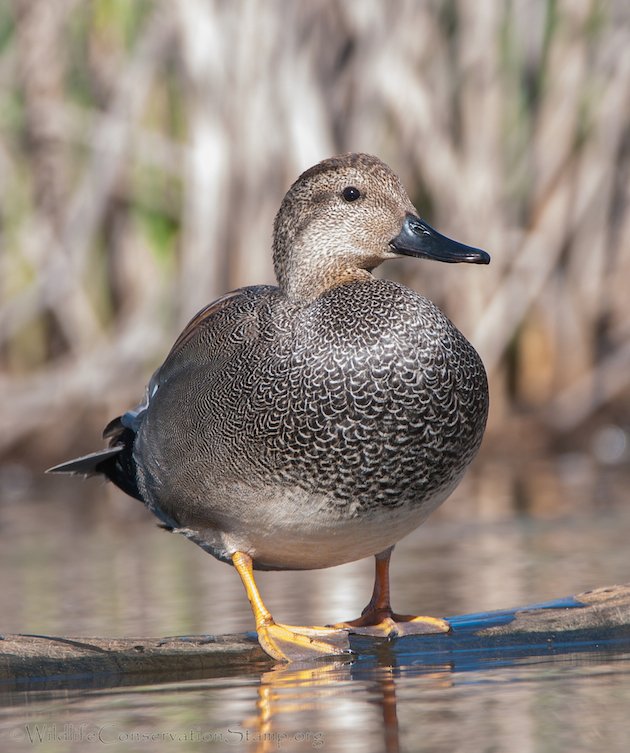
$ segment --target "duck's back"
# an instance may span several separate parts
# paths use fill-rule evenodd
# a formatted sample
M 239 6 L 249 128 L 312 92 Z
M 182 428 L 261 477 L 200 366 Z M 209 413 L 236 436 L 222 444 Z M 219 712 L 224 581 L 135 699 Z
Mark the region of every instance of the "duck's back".
M 371 278 L 333 287 L 308 305 L 295 305 L 274 287 L 246 288 L 211 307 L 181 339 L 154 378 L 151 399 L 140 417 L 134 449 L 140 492 L 149 505 L 183 526 L 209 524 L 233 516 L 246 486 L 260 502 L 263 517 L 265 498 L 277 498 L 278 489 L 302 490 L 305 501 L 312 495 L 328 498 L 337 516 L 352 516 L 378 508 L 389 509 L 438 504 L 454 486 L 479 447 L 486 421 L 489 398 L 484 367 L 471 345 L 431 301 L 394 282 Z

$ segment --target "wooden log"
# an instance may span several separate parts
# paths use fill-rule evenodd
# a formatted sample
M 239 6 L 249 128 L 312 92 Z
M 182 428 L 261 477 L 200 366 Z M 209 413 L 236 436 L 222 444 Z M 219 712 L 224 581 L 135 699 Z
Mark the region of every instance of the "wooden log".
M 6 634 L 0 637 L 0 684 L 16 688 L 51 687 L 109 687 L 117 685 L 153 683 L 257 671 L 267 668 L 274 662 L 260 650 L 254 633 L 220 636 L 189 636 L 158 638 L 79 638 L 38 635 Z M 559 653 L 607 649 L 630 650 L 630 585 L 602 588 L 555 601 L 513 609 L 450 617 L 452 632 L 448 634 L 406 636 L 390 641 L 363 635 L 350 635 L 349 642 L 355 656 L 341 658 L 353 664 L 380 655 L 381 660 L 396 663 L 408 656 L 423 664 L 443 664 L 447 661 L 463 666 L 468 661 L 492 658 L 506 660 Z
M 164 682 L 215 676 L 227 676 L 262 664 L 267 666 L 273 661 L 261 650 L 254 633 L 217 636 L 183 636 L 159 638 L 85 638 L 19 634 L 4 634 L 0 643 L 0 687 L 7 683 L 17 688 L 72 686 L 109 687 L 121 685 Z

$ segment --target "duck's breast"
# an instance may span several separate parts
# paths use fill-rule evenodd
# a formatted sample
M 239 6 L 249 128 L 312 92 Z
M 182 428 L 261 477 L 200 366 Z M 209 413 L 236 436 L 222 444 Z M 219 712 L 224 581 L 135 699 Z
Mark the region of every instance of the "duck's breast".
M 449 493 L 478 449 L 485 424 L 488 400 L 485 372 L 474 349 L 439 310 L 425 298 L 393 282 L 375 280 L 333 288 L 309 306 L 294 306 L 271 288 L 224 307 L 216 320 L 188 341 L 174 363 L 166 363 L 138 434 L 136 454 L 141 486 L 150 505 L 190 530 L 214 530 L 238 539 L 257 529 L 262 534 L 261 520 L 269 520 L 286 541 L 305 542 L 310 531 L 312 544 L 336 525 L 340 533 L 371 520 L 382 526 L 381 513 L 389 511 L 393 529 L 380 538 L 400 536 L 399 528 L 411 530 Z

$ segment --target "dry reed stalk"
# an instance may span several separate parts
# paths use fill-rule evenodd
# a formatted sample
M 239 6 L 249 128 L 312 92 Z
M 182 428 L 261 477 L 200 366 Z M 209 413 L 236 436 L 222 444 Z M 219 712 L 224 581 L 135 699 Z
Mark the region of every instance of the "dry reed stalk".
M 1 387 L 10 400 L 2 409 L 3 448 L 36 430 L 43 412 L 50 424 L 73 403 L 98 404 L 106 389 L 120 390 L 121 402 L 132 401 L 141 388 L 142 364 L 155 363 L 180 325 L 209 300 L 229 288 L 273 279 L 269 251 L 273 215 L 289 182 L 306 166 L 332 153 L 351 149 L 377 152 L 400 173 L 430 222 L 494 253 L 491 268 L 450 271 L 426 264 L 389 269 L 438 301 L 477 344 L 492 374 L 495 416 L 507 416 L 523 401 L 544 416 L 550 400 L 555 423 L 567 430 L 629 389 L 630 371 L 625 368 L 630 327 L 626 282 L 630 269 L 630 15 L 623 0 L 600 6 L 589 2 L 440 3 L 320 0 L 310 4 L 193 0 L 178 4 L 155 2 L 144 16 L 131 4 L 109 23 L 136 24 L 128 47 L 111 45 L 115 27 L 103 29 L 77 0 L 55 0 L 83 21 L 75 33 L 90 53 L 89 65 L 81 70 L 88 83 L 80 104 L 66 83 L 82 49 L 59 22 L 41 29 L 46 9 L 14 15 L 15 32 L 0 51 L 0 84 L 26 97 L 37 150 L 21 148 L 19 127 L 0 126 L 0 193 L 15 210 L 4 218 L 0 352 L 7 357 Z M 52 319 L 64 344 L 63 353 L 23 357 L 30 347 L 29 330 Z M 138 372 L 137 381 L 116 387 L 124 356 Z M 15 0 L 14 9 L 39 7 L 28 0 Z M 527 358 L 517 380 L 510 372 Z M 579 396 L 579 411 L 569 405 Z

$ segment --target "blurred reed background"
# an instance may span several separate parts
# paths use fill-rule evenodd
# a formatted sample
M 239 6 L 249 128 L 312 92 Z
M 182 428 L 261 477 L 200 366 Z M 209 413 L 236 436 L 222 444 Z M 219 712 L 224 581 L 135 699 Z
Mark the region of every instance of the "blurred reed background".
M 492 413 L 485 453 L 497 452 L 517 463 L 525 452 L 577 447 L 595 448 L 605 462 L 627 461 L 630 383 L 630 6 L 626 0 L 313 0 L 309 2 L 246 0 L 155 0 L 5 0 L 0 3 L 0 456 L 33 469 L 100 446 L 99 430 L 110 417 L 138 400 L 151 370 L 160 363 L 179 329 L 199 308 L 229 288 L 273 280 L 270 253 L 272 220 L 286 189 L 305 167 L 336 152 L 367 151 L 379 155 L 400 174 L 420 212 L 443 232 L 493 253 L 490 268 L 456 268 L 427 263 L 392 263 L 381 273 L 401 280 L 435 300 L 478 347 L 491 376 Z

